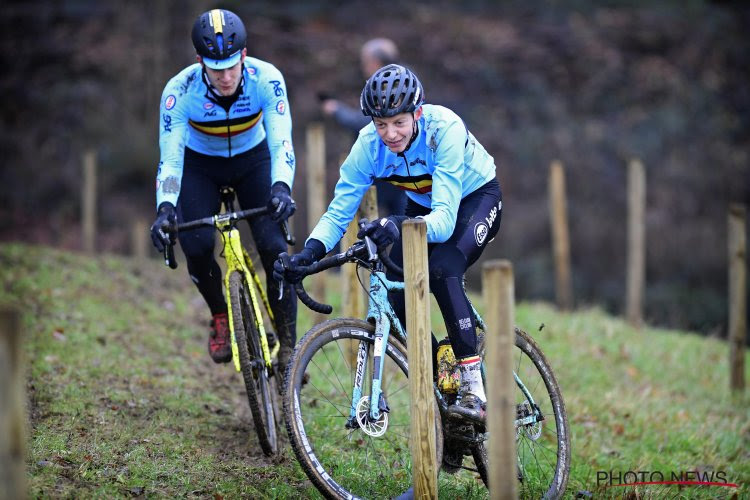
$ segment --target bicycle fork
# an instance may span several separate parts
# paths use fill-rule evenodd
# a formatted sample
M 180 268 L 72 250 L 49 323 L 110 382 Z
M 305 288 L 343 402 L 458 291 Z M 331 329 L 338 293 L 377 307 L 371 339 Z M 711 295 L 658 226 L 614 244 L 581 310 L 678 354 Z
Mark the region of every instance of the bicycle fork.
M 386 302 L 388 289 L 384 284 L 384 278 L 375 272 L 371 274 L 370 290 L 372 295 L 367 318 L 374 318 L 376 326 L 373 348 L 373 361 L 371 391 L 369 395 L 363 395 L 363 389 L 369 356 L 370 344 L 360 340 L 357 353 L 355 377 L 350 408 L 350 415 L 346 425 L 347 428 L 361 428 L 370 435 L 378 436 L 385 432 L 387 425 L 387 416 L 389 408 L 382 390 L 382 379 L 387 347 L 392 323 L 398 321 L 377 308 L 374 304 Z
M 225 277 L 225 289 L 229 291 L 229 277 L 233 270 L 239 271 L 244 275 L 250 302 L 252 307 L 256 325 L 260 338 L 261 348 L 267 369 L 271 368 L 271 357 L 261 311 L 255 289 L 248 278 L 255 274 L 250 272 L 247 263 L 250 259 L 241 244 L 239 229 L 233 228 L 227 231 L 223 227 L 221 233 L 224 244 L 224 254 L 228 270 Z M 234 321 L 230 319 L 231 345 L 233 362 L 237 372 L 241 371 Z M 227 295 L 227 302 L 230 318 L 233 318 L 231 299 Z

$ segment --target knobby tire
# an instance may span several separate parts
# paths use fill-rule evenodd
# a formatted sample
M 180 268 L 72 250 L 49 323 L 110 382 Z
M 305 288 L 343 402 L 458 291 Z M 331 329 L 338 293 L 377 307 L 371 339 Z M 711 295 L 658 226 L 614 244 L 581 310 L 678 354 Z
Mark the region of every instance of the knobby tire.
M 274 456 L 278 450 L 277 420 L 278 416 L 274 410 L 277 406 L 274 401 L 277 391 L 273 388 L 264 362 L 254 313 L 247 286 L 250 286 L 242 273 L 235 271 L 230 276 L 229 282 L 233 321 L 242 375 L 245 384 L 248 401 L 262 451 L 268 456 Z

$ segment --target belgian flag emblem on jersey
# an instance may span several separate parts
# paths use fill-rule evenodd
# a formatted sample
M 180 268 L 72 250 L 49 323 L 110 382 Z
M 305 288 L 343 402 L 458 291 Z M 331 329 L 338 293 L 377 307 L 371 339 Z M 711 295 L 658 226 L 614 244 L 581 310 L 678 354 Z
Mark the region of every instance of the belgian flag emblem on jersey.
M 205 134 L 216 137 L 233 137 L 250 129 L 258 123 L 262 116 L 262 111 L 259 111 L 253 115 L 231 119 L 227 121 L 208 121 L 200 122 L 189 119 L 189 124 L 195 129 Z
M 382 179 L 400 189 L 422 194 L 431 192 L 432 188 L 432 177 L 429 173 L 417 176 L 406 176 L 392 175 Z

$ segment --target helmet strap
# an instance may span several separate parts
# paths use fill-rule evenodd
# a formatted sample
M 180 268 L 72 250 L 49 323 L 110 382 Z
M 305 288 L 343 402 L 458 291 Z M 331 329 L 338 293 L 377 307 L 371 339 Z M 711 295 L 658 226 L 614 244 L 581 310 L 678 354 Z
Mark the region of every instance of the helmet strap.
M 415 117 L 415 113 L 416 112 L 412 111 L 413 123 L 413 129 L 411 137 L 407 145 L 404 150 L 405 153 L 410 148 L 412 144 L 415 140 L 416 139 L 419 132 L 417 121 Z

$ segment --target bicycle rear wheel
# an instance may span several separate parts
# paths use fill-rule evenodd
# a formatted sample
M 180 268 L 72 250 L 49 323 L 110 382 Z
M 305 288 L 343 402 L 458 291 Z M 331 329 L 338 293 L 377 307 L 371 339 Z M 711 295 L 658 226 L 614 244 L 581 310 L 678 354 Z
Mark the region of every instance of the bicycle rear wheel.
M 542 352 L 528 334 L 516 327 L 515 332 L 515 347 L 513 354 L 513 370 L 531 397 L 530 399 L 516 380 L 515 390 L 516 420 L 527 419 L 531 421 L 516 426 L 516 444 L 518 461 L 517 472 L 519 483 L 519 498 L 548 498 L 555 499 L 563 496 L 568 480 L 570 464 L 570 443 L 568 421 L 561 391 L 547 360 Z M 484 334 L 480 334 L 480 353 L 484 360 Z M 534 421 L 530 417 L 535 413 L 542 416 L 544 420 Z M 482 477 L 486 484 L 486 469 Z M 531 399 L 538 410 L 532 405 Z
M 243 274 L 235 271 L 229 277 L 230 297 L 234 328 L 239 355 L 241 370 L 245 384 L 248 401 L 261 448 L 266 455 L 274 455 L 278 450 L 277 420 L 279 417 L 274 409 L 278 407 L 275 401 L 277 390 L 273 387 L 262 354 L 259 335 L 256 324 L 254 311 L 250 299 L 247 282 Z
M 405 347 L 391 337 L 387 346 L 382 390 L 389 408 L 387 424 L 382 435 L 378 436 L 375 427 L 364 429 L 349 421 L 356 370 L 356 354 L 359 346 L 370 347 L 363 379 L 362 397 L 368 397 L 371 393 L 373 359 L 374 327 L 368 323 L 353 319 L 336 319 L 314 326 L 300 341 L 292 357 L 287 376 L 288 387 L 284 397 L 284 414 L 292 447 L 303 469 L 314 484 L 327 498 L 393 498 L 407 491 L 412 484 L 410 444 L 410 391 Z M 442 459 L 442 431 L 439 412 L 436 405 L 436 445 L 439 464 Z M 365 411 L 368 403 L 359 403 L 358 408 Z

